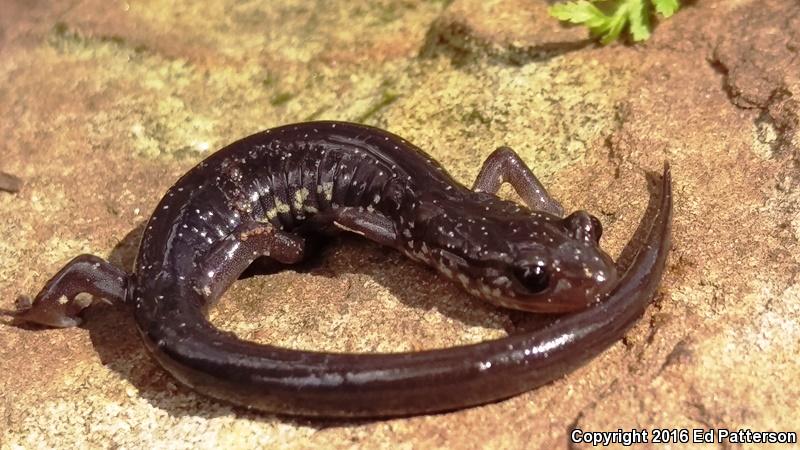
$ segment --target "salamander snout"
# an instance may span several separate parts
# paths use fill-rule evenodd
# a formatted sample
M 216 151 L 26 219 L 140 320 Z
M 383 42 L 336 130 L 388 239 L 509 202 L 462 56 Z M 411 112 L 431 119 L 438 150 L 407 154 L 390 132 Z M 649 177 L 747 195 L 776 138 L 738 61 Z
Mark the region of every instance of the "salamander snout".
M 529 262 L 517 261 L 511 269 L 512 290 L 511 297 L 495 302 L 511 308 L 542 313 L 558 313 L 582 310 L 602 300 L 617 284 L 618 277 L 614 261 L 598 247 L 576 239 L 569 239 L 552 249 L 546 258 L 537 257 Z
M 598 246 L 603 226 L 597 218 L 584 211 L 577 211 L 562 219 L 549 218 L 541 215 L 535 217 L 527 231 L 532 238 L 528 240 L 522 239 L 513 243 L 514 255 L 506 270 L 506 277 L 510 282 L 507 294 L 493 302 L 512 308 L 535 312 L 558 313 L 582 310 L 600 301 L 616 286 L 618 278 L 615 262 Z
M 553 302 L 563 306 L 565 311 L 583 309 L 600 300 L 616 286 L 618 278 L 616 267 L 613 260 L 604 251 L 597 247 L 592 237 L 588 235 L 584 237 L 591 242 L 582 241 L 579 237 L 572 241 L 565 241 L 554 250 L 552 262 L 558 279 L 552 283 L 550 296 Z

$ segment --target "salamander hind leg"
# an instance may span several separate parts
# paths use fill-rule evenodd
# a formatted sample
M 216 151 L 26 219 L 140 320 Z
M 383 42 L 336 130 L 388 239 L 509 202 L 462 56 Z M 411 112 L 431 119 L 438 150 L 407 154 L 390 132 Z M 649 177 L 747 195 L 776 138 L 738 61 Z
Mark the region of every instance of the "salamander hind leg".
M 196 273 L 192 277 L 194 289 L 208 301 L 214 302 L 244 271 L 253 261 L 267 257 L 281 264 L 294 264 L 303 260 L 306 252 L 306 239 L 296 234 L 283 231 L 270 224 L 253 222 L 240 225 L 234 232 L 214 246 L 203 258 Z
M 559 202 L 550 196 L 543 185 L 514 150 L 508 147 L 498 147 L 485 161 L 473 185 L 473 191 L 478 191 L 496 194 L 503 183 L 509 182 L 528 207 L 532 209 L 546 212 L 561 217 L 563 216 L 563 209 Z
M 54 327 L 70 327 L 80 325 L 81 319 L 77 316 L 81 311 L 92 304 L 94 300 L 90 298 L 78 297 L 78 294 L 85 293 L 110 302 L 124 302 L 129 276 L 126 272 L 96 256 L 84 254 L 76 257 L 55 274 L 45 285 L 32 302 L 26 297 L 20 297 L 17 302 L 17 310 L 13 315 L 17 321 L 34 323 Z

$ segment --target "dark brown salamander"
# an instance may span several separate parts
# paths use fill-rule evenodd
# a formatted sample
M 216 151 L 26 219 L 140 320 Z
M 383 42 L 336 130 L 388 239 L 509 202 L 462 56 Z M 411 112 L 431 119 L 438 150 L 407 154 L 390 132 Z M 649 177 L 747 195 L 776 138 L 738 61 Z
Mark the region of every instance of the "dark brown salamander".
M 89 304 L 75 294 L 86 292 L 100 298 L 131 304 L 142 339 L 155 358 L 180 381 L 206 395 L 263 411 L 312 416 L 372 417 L 417 414 L 449 410 L 504 399 L 548 382 L 581 365 L 622 337 L 642 314 L 661 278 L 670 241 L 672 207 L 670 174 L 665 165 L 659 207 L 643 246 L 626 272 L 618 278 L 613 262 L 598 246 L 602 228 L 598 220 L 582 210 L 561 219 L 562 211 L 512 149 L 500 148 L 487 159 L 471 190 L 457 182 L 426 154 L 398 136 L 367 126 L 338 122 L 310 122 L 271 129 L 240 140 L 215 153 L 186 174 L 167 192 L 146 226 L 132 275 L 93 255 L 79 255 L 56 274 L 30 304 L 18 311 L 18 319 L 58 327 L 78 325 L 78 313 Z M 210 325 L 204 313 L 256 258 L 266 257 L 283 264 L 295 264 L 306 256 L 306 240 L 338 229 L 357 233 L 430 265 L 474 295 L 501 306 L 536 312 L 571 312 L 553 324 L 536 331 L 485 342 L 446 349 L 396 354 L 353 354 L 298 351 L 243 341 Z M 510 182 L 528 206 L 524 207 L 494 196 L 503 182 Z

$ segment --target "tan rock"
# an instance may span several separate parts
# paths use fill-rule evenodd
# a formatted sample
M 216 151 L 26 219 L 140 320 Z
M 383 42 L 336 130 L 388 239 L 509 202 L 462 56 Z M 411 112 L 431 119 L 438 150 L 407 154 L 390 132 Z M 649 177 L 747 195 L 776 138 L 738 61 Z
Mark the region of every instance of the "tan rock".
M 216 147 L 263 128 L 310 118 L 358 119 L 388 128 L 429 151 L 462 182 L 470 183 L 483 159 L 498 145 L 513 145 L 569 209 L 588 209 L 605 223 L 604 247 L 617 256 L 640 220 L 649 196 L 644 173 L 671 161 L 675 186 L 674 247 L 660 293 L 639 324 L 619 343 L 582 368 L 547 386 L 502 402 L 441 415 L 363 422 L 308 421 L 246 412 L 194 394 L 167 375 L 142 349 L 129 310 L 102 306 L 88 310 L 84 328 L 41 331 L 0 325 L 0 448 L 156 448 L 575 448 L 567 441 L 571 428 L 608 432 L 621 428 L 749 428 L 755 431 L 800 431 L 796 400 L 800 395 L 800 281 L 797 277 L 800 224 L 795 131 L 797 86 L 796 1 L 698 1 L 658 26 L 651 41 L 641 46 L 588 47 L 544 59 L 534 56 L 551 44 L 581 42 L 582 28 L 563 30 L 533 2 L 425 2 L 279 2 L 279 6 L 218 0 L 209 2 L 121 3 L 90 1 L 68 8 L 44 2 L 12 2 L 1 20 L 0 66 L 0 167 L 26 181 L 20 193 L 0 193 L 0 308 L 10 309 L 18 293 L 33 294 L 59 266 L 80 252 L 96 253 L 128 268 L 131 264 L 144 220 L 170 184 Z M 249 339 L 305 349 L 364 351 L 437 348 L 494 338 L 519 329 L 526 316 L 487 306 L 421 266 L 358 239 L 344 239 L 308 268 L 238 281 L 211 315 L 215 324 Z
M 547 13 L 549 3 L 543 0 L 454 0 L 434 24 L 429 33 L 426 52 L 430 53 L 445 48 L 453 56 L 459 59 L 488 55 L 505 61 L 520 64 L 528 61 L 545 58 L 592 44 L 586 28 L 564 25 Z

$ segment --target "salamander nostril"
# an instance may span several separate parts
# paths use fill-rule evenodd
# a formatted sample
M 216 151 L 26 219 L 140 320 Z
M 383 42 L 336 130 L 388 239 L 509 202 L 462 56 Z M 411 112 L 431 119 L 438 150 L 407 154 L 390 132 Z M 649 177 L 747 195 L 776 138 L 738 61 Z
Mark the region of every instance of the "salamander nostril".
M 573 238 L 582 241 L 598 244 L 603 231 L 601 222 L 594 216 L 584 211 L 576 211 L 564 219 L 564 223 Z

